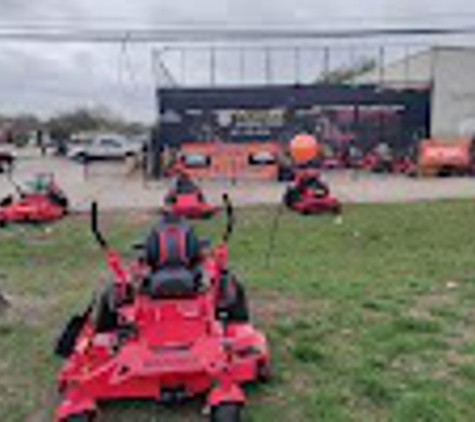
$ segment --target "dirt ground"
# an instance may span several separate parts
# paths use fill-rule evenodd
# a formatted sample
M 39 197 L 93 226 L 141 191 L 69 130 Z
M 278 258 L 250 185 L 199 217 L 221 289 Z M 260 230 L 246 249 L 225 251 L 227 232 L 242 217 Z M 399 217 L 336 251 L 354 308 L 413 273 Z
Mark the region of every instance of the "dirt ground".
M 15 180 L 20 183 L 29 179 L 37 173 L 44 172 L 54 173 L 57 179 L 71 199 L 73 209 L 79 211 L 86 209 L 92 199 L 98 200 L 103 208 L 110 209 L 139 208 L 153 208 L 160 205 L 169 182 L 145 181 L 139 171 L 133 171 L 129 165 L 122 163 L 92 163 L 87 170 L 81 165 L 64 158 L 40 157 L 36 151 L 27 150 L 21 152 L 14 175 Z M 475 181 L 471 178 L 438 178 L 418 179 L 401 176 L 374 175 L 363 172 L 341 171 L 331 171 L 324 175 L 334 193 L 344 202 L 392 202 L 460 198 L 475 198 Z M 252 204 L 277 203 L 281 198 L 285 185 L 281 183 L 256 181 L 240 181 L 234 184 L 229 181 L 207 181 L 201 183 L 210 200 L 218 201 L 223 192 L 229 192 L 236 203 L 241 205 Z M 14 189 L 5 175 L 0 175 L 0 197 L 12 192 Z

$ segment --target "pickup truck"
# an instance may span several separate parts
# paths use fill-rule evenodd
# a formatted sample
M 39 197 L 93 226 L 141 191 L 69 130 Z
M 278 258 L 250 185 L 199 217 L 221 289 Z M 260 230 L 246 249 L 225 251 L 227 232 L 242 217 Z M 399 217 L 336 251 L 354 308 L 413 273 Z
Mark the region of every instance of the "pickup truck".
M 140 154 L 142 147 L 140 143 L 130 141 L 127 137 L 120 135 L 100 135 L 93 138 L 91 142 L 86 145 L 71 147 L 68 153 L 69 158 L 82 162 L 87 162 L 95 160 L 122 160 L 131 157 L 137 156 Z

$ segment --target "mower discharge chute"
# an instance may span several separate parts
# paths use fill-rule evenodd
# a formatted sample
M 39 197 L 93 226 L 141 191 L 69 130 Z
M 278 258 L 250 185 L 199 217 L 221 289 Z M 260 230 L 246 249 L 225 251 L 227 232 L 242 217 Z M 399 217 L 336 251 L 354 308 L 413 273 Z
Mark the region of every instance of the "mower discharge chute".
M 162 403 L 207 393 L 206 403 L 210 410 L 210 420 L 214 422 L 238 422 L 245 399 L 242 384 L 260 380 L 269 375 L 270 360 L 266 337 L 250 323 L 244 290 L 228 268 L 228 251 L 227 242 L 233 227 L 233 216 L 231 204 L 225 196 L 228 224 L 222 243 L 213 248 L 198 239 L 187 222 L 172 214 L 164 215 L 162 221 L 152 231 L 140 249 L 140 257 L 126 267 L 117 253 L 111 249 L 99 230 L 97 223 L 97 206 L 92 208 L 92 229 L 105 254 L 115 281 L 99 295 L 83 314 L 73 317 L 58 341 L 56 352 L 66 360 L 58 379 L 62 400 L 56 411 L 56 422 L 91 421 L 98 412 L 100 402 L 118 399 L 151 399 Z
M 0 202 L 0 227 L 11 223 L 35 223 L 50 222 L 61 218 L 66 215 L 68 211 L 69 201 L 64 193 L 55 182 L 53 176 L 49 174 L 40 174 L 36 178 L 25 190 L 14 183 L 18 196 L 10 195 L 4 198 Z

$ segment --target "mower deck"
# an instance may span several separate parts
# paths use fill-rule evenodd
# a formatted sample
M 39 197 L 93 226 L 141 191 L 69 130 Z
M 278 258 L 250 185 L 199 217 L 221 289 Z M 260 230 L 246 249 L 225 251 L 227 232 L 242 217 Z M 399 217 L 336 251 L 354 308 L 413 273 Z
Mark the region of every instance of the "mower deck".
M 43 195 L 37 194 L 24 195 L 19 201 L 14 201 L 12 197 L 11 201 L 4 201 L 3 205 L 0 208 L 0 224 L 17 223 L 29 223 L 50 222 L 59 219 L 65 215 L 67 211 L 66 209 L 58 204 L 52 203 L 48 198 Z
M 320 197 L 306 198 L 293 204 L 291 208 L 300 213 L 305 214 L 341 214 L 341 205 L 339 201 L 333 196 L 326 196 L 324 197 Z

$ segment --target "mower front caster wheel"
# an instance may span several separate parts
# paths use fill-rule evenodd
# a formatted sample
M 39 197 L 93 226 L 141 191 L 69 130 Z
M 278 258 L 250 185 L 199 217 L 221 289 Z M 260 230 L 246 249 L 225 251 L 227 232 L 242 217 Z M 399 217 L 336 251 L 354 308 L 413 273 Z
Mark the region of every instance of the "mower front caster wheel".
M 65 420 L 62 422 L 92 422 L 94 421 L 94 417 L 92 413 L 83 413 L 79 414 L 70 416 Z
M 257 379 L 259 382 L 266 383 L 270 382 L 272 378 L 272 370 L 270 362 L 260 362 L 257 366 Z
M 210 418 L 210 422 L 241 422 L 242 405 L 235 403 L 223 403 L 212 408 Z

